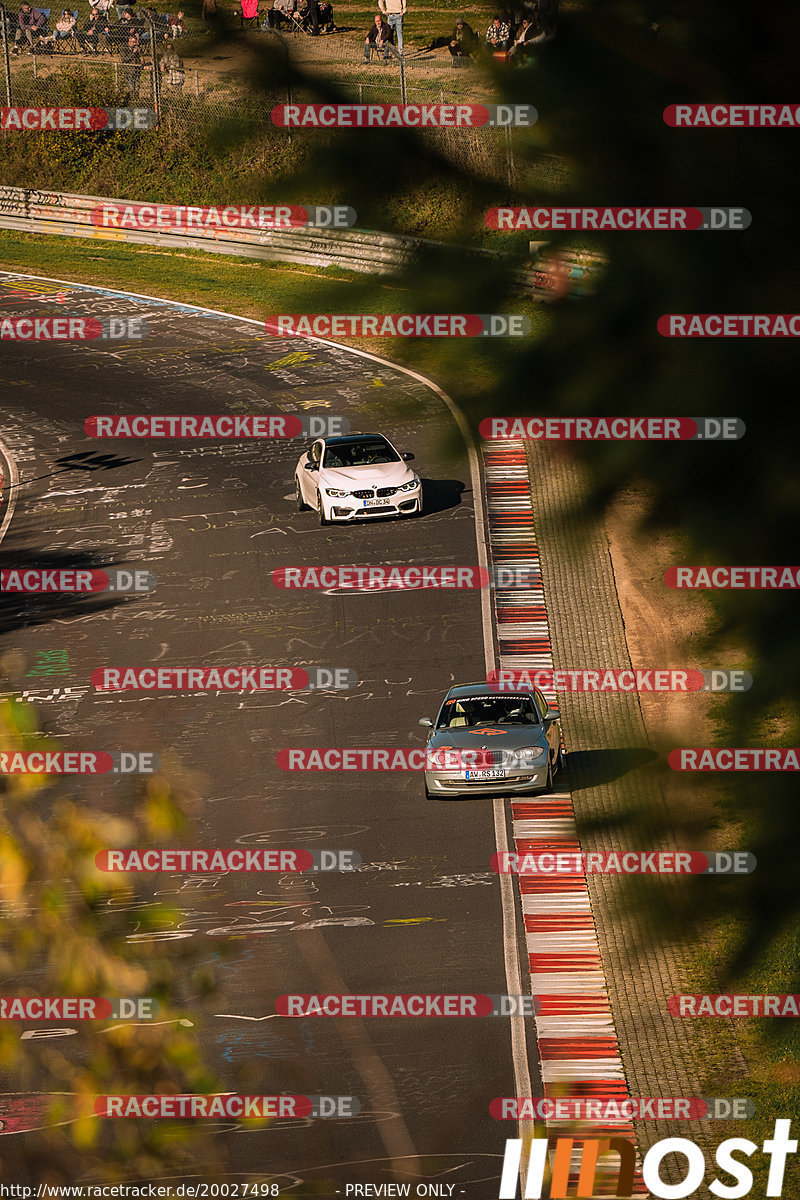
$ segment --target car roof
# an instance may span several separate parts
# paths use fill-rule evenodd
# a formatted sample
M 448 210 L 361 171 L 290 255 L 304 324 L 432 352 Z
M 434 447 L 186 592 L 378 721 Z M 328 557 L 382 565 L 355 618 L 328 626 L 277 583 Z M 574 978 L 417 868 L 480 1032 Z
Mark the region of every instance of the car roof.
M 505 695 L 513 696 L 521 693 L 530 694 L 533 689 L 528 687 L 520 687 L 509 693 L 492 689 L 484 680 L 477 683 L 453 686 L 447 693 L 447 698 L 454 698 L 480 695 L 489 698 L 496 698 Z
M 324 441 L 327 447 L 345 444 L 356 444 L 363 441 L 378 440 L 388 441 L 385 435 L 377 433 L 367 434 L 341 435 L 320 440 Z

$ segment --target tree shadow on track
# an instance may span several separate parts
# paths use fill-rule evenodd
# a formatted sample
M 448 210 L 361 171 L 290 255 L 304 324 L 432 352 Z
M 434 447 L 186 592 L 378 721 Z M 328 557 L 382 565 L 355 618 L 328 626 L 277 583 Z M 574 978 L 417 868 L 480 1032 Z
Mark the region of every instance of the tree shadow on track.
M 583 790 L 614 782 L 631 772 L 654 763 L 659 756 L 653 751 L 646 748 L 621 748 L 619 749 L 574 751 L 569 753 L 566 760 L 567 768 L 563 775 L 557 776 L 556 790 L 559 790 L 562 778 L 564 788 L 573 791 Z
M 126 596 L 107 592 L 73 593 L 65 592 L 27 593 L 0 590 L 0 636 L 22 629 L 97 613 L 133 600 L 135 595 Z M 13 529 L 7 533 L 0 547 L 0 569 L 5 570 L 109 570 L 126 565 L 100 549 L 74 551 L 46 548 L 40 544 L 42 540 L 40 532 L 15 522 Z

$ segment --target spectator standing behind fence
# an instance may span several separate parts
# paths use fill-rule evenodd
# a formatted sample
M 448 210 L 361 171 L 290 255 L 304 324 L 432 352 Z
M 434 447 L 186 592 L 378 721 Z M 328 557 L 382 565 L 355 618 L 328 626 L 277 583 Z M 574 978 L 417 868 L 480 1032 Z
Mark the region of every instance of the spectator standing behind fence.
M 378 0 L 378 6 L 381 13 L 386 19 L 394 35 L 398 51 L 403 54 L 403 22 L 407 9 L 407 0 Z
M 29 3 L 23 1 L 17 15 L 17 23 L 18 27 L 15 34 L 13 53 L 18 54 L 19 50 L 18 43 L 25 38 L 32 51 L 35 42 L 46 22 L 45 14 L 39 10 L 31 7 Z
M 172 45 L 168 46 L 161 60 L 160 69 L 168 86 L 179 94 L 184 86 L 185 74 L 183 60 Z
M 184 19 L 184 13 L 180 10 L 176 13 L 169 15 L 169 26 L 172 39 L 174 40 L 181 36 L 185 35 L 187 31 Z
M 511 35 L 509 25 L 499 17 L 494 17 L 486 32 L 485 43 L 487 49 L 492 52 L 500 52 L 508 50 Z
M 132 97 L 138 98 L 142 71 L 142 59 L 138 39 L 135 34 L 131 34 L 121 52 L 121 61 L 126 65 L 123 73 L 125 88 Z
M 389 54 L 389 48 L 393 40 L 393 30 L 379 13 L 375 15 L 374 22 L 365 38 L 363 63 L 369 63 L 372 50 L 382 51 L 384 63 L 388 62 Z

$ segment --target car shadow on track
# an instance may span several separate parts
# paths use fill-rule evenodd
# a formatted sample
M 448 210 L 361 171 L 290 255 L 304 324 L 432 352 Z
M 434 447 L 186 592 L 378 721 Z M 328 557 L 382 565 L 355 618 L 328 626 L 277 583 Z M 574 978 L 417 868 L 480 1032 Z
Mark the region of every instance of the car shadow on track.
M 428 479 L 422 478 L 423 498 L 423 516 L 445 511 L 460 505 L 462 495 L 466 489 L 465 485 L 462 481 L 454 480 Z

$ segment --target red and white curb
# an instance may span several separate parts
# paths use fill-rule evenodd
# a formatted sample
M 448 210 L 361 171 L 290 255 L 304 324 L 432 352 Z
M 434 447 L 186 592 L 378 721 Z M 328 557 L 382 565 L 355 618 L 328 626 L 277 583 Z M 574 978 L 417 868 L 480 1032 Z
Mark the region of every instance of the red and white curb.
M 548 1099 L 605 1097 L 621 1101 L 630 1097 L 615 1030 L 586 877 L 577 875 L 519 877 L 532 991 L 537 1003 L 536 1029 L 544 1094 Z M 533 587 L 523 591 L 497 591 L 494 598 L 500 669 L 516 670 L 554 668 L 525 445 L 522 440 L 482 445 L 487 501 L 489 550 L 494 566 L 534 568 Z M 556 790 L 529 800 L 511 802 L 513 835 L 517 853 L 580 850 L 571 794 Z M 571 1183 L 577 1182 L 581 1139 L 613 1136 L 636 1140 L 630 1119 L 575 1127 L 575 1121 L 546 1120 L 547 1133 L 572 1135 L 579 1142 L 572 1162 Z M 606 1194 L 605 1184 L 616 1180 L 615 1159 L 603 1158 L 597 1170 L 598 1194 Z M 541 689 L 549 702 L 556 703 L 556 691 Z M 649 1194 L 637 1176 L 636 1195 Z

